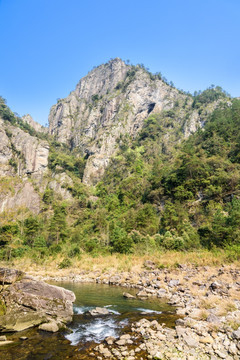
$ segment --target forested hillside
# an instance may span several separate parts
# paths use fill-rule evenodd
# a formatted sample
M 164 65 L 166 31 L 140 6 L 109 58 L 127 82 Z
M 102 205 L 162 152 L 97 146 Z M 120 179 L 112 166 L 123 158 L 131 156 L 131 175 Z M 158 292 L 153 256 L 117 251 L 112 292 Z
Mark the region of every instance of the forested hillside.
M 115 59 L 93 70 L 79 82 L 75 90 L 66 99 L 62 99 L 51 109 L 49 133 L 29 116 L 21 118 L 10 110 L 3 98 L 0 99 L 0 259 L 7 260 L 25 256 L 40 259 L 60 254 L 63 260 L 61 266 L 68 266 L 74 257 L 79 257 L 85 252 L 93 255 L 117 252 L 141 254 L 158 251 L 173 250 L 185 251 L 195 249 L 231 248 L 239 257 L 240 239 L 240 100 L 232 98 L 219 87 L 212 86 L 203 92 L 195 92 L 193 96 L 177 89 L 159 74 L 152 75 L 141 65 L 134 66 L 126 64 L 119 59 Z M 87 181 L 86 169 L 92 177 Z
M 165 249 L 187 250 L 192 248 L 233 247 L 238 248 L 240 244 L 240 191 L 239 187 L 240 181 L 240 101 L 235 99 L 231 102 L 223 102 L 209 117 L 203 129 L 200 129 L 186 140 L 182 139 L 181 130 L 174 126 L 172 120 L 179 110 L 177 106 L 172 110 L 150 115 L 145 121 L 143 127 L 135 139 L 125 136 L 118 139 L 120 150 L 111 160 L 101 181 L 94 188 L 81 183 L 85 160 L 68 150 L 66 146 L 49 139 L 50 151 L 48 162 L 49 172 L 60 173 L 64 172 L 68 177 L 64 187 L 71 196 L 66 199 L 47 185 L 41 196 L 41 212 L 37 215 L 19 210 L 14 222 L 9 214 L 1 214 L 0 242 L 2 260 L 27 255 L 41 257 L 62 253 L 64 257 L 62 266 L 67 266 L 71 258 L 78 256 L 83 252 L 88 252 L 93 254 L 111 252 L 127 253 L 131 252 L 144 253 L 150 250 Z M 192 106 L 199 106 L 201 98 L 197 94 Z M 20 127 L 26 126 L 19 122 Z

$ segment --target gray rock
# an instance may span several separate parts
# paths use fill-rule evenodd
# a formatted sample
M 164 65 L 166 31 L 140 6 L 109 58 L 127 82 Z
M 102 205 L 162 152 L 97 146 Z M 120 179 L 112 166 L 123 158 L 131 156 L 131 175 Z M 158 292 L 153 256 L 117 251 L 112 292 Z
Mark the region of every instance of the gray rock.
M 138 296 L 136 297 L 144 298 L 148 297 L 148 293 L 144 290 L 139 291 L 136 295 Z
M 220 322 L 219 316 L 218 318 L 216 315 L 212 314 L 210 314 L 207 318 L 206 320 L 208 321 L 206 322 L 219 324 Z
M 0 268 L 0 284 L 11 284 L 15 282 L 23 276 L 23 272 L 15 269 L 4 268 Z
M 170 287 L 174 287 L 179 285 L 180 283 L 181 282 L 177 279 L 173 279 L 171 280 L 170 280 L 168 284 Z
M 128 299 L 135 299 L 136 297 L 126 292 L 124 292 L 123 294 L 123 298 L 124 297 Z
M 236 331 L 232 332 L 232 336 L 234 340 L 235 339 L 240 340 L 240 326 Z
M 194 348 L 198 348 L 199 346 L 199 341 L 195 339 L 192 336 L 186 335 L 184 333 L 183 338 L 184 340 L 189 347 Z
M 210 290 L 215 291 L 221 288 L 222 288 L 222 284 L 218 283 L 220 282 L 214 281 L 216 282 L 211 283 L 209 287 Z
M 105 342 L 109 345 L 111 345 L 115 342 L 116 338 L 111 336 L 110 336 L 106 338 L 105 337 Z
M 75 297 L 74 293 L 63 288 L 47 284 L 42 281 L 37 281 L 26 276 L 10 285 L 3 291 L 2 296 L 6 309 L 5 315 L 0 317 L 0 330 L 5 332 L 10 331 L 20 331 L 36 325 L 40 325 L 41 323 L 49 321 L 49 319 L 56 319 L 60 322 L 65 323 L 72 321 L 73 309 L 73 302 L 75 301 Z
M 54 333 L 58 331 L 59 329 L 59 327 L 55 321 L 52 321 L 48 323 L 44 323 L 39 326 L 39 329 L 45 331 Z
M 161 290 L 160 288 L 157 292 L 157 297 L 162 298 L 166 297 L 167 293 L 167 291 L 166 290 L 161 288 Z
M 144 263 L 144 267 L 146 267 L 148 269 L 152 270 L 156 269 L 156 264 L 153 262 L 149 260 L 146 260 Z
M 109 310 L 105 308 L 97 307 L 95 309 L 89 310 L 89 312 L 92 316 L 96 316 L 107 315 L 109 314 Z
M 121 346 L 125 346 L 127 344 L 127 340 L 125 339 L 120 339 L 114 343 L 118 344 L 117 345 Z

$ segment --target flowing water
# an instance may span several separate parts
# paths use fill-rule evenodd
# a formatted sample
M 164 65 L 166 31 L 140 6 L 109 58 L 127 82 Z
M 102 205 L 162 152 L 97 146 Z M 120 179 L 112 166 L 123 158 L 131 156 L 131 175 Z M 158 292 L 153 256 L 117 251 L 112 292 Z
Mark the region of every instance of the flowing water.
M 132 322 L 136 321 L 142 318 L 155 319 L 173 328 L 176 318 L 173 308 L 156 298 L 145 300 L 124 298 L 122 294 L 126 291 L 135 296 L 136 291 L 118 287 L 96 284 L 57 283 L 57 285 L 73 291 L 76 296 L 76 301 L 74 305 L 74 314 L 73 321 L 69 326 L 70 332 L 60 332 L 56 334 L 51 334 L 34 329 L 28 330 L 21 332 L 6 336 L 10 339 L 15 340 L 13 344 L 6 346 L 0 348 L 0 359 L 9 360 L 38 360 L 89 359 L 89 353 L 94 346 L 109 336 L 118 337 L 123 332 L 128 330 Z M 100 317 L 93 317 L 87 312 L 97 306 L 109 309 L 109 315 L 105 315 Z M 20 340 L 19 337 L 27 336 L 28 340 Z

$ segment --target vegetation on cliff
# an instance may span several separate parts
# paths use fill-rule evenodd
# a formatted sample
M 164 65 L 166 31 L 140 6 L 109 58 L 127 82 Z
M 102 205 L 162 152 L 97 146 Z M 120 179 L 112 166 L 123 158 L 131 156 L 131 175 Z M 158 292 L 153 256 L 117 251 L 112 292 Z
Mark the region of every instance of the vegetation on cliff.
M 189 120 L 189 104 L 183 113 L 184 104 L 177 102 L 172 109 L 156 114 L 151 114 L 144 122 L 142 129 L 135 138 L 120 135 L 118 139 L 119 151 L 111 160 L 101 181 L 94 187 L 89 187 L 81 182 L 86 161 L 75 149 L 71 151 L 67 146 L 50 139 L 49 171 L 45 176 L 45 184 L 58 173 L 65 173 L 71 181 L 62 185 L 71 195 L 71 199 L 66 200 L 52 188 L 48 186 L 39 191 L 42 199 L 41 211 L 37 216 L 20 209 L 12 221 L 11 215 L 1 214 L 0 239 L 0 257 L 5 260 L 26 255 L 39 259 L 61 253 L 64 258 L 60 266 L 65 267 L 70 266 L 72 258 L 81 256 L 84 251 L 92 254 L 117 252 L 142 254 L 162 250 L 188 250 L 204 248 L 211 249 L 218 247 L 233 249 L 235 258 L 240 257 L 240 190 L 239 186 L 240 182 L 240 101 L 236 99 L 230 101 L 228 95 L 219 88 L 211 87 L 204 92 L 195 94 L 191 103 L 191 107 L 203 113 L 206 105 L 214 101 L 218 101 L 218 107 L 208 116 L 204 127 L 184 140 L 183 128 L 185 122 Z M 8 122 L 23 126 L 1 101 L 1 117 Z

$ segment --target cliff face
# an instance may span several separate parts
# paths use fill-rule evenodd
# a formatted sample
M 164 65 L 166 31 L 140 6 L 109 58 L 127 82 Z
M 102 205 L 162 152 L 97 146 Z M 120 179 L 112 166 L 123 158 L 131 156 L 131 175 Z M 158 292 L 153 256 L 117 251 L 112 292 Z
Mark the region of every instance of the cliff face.
M 82 154 L 86 156 L 87 160 L 83 181 L 88 184 L 94 184 L 101 178 L 111 156 L 115 154 L 118 148 L 119 139 L 126 136 L 135 137 L 142 127 L 144 120 L 152 113 L 157 113 L 174 108 L 176 103 L 185 104 L 185 110 L 178 113 L 178 117 L 174 121 L 182 124 L 182 130 L 185 137 L 202 125 L 202 118 L 197 111 L 191 110 L 187 121 L 184 122 L 187 107 L 189 110 L 193 101 L 191 97 L 170 86 L 159 77 L 151 74 L 140 66 L 132 66 L 125 64 L 121 59 L 117 58 L 94 69 L 77 84 L 76 88 L 67 98 L 59 100 L 57 104 L 51 108 L 49 118 L 49 133 L 55 136 L 58 141 L 66 143 L 72 148 L 78 148 Z
M 123 136 L 129 136 L 134 137 L 141 128 L 144 120 L 147 116 L 153 112 L 160 112 L 164 109 L 171 109 L 177 99 L 187 97 L 184 95 L 180 95 L 178 91 L 165 84 L 162 80 L 156 79 L 151 79 L 150 75 L 144 69 L 127 65 L 121 60 L 117 58 L 91 71 L 87 76 L 80 80 L 74 91 L 65 99 L 60 100 L 57 104 L 52 107 L 49 116 L 49 130 L 50 134 L 55 135 L 58 141 L 67 143 L 73 148 L 78 148 L 82 153 L 88 157 L 83 179 L 85 183 L 94 183 L 101 178 L 105 168 L 109 162 L 110 157 L 115 153 L 118 148 L 118 139 Z
M 18 173 L 16 175 L 22 176 L 25 174 L 30 174 L 35 173 L 35 175 L 39 175 L 47 169 L 48 161 L 49 146 L 47 141 L 41 140 L 29 134 L 16 126 L 9 124 L 1 118 L 0 121 L 0 132 L 1 136 L 0 151 L 0 174 L 2 175 Z
M 45 127 L 41 125 L 35 121 L 33 119 L 31 115 L 27 114 L 22 117 L 22 120 L 30 126 L 36 131 L 40 133 L 46 133 L 48 132 L 48 128 Z
M 7 120 L 0 119 L 0 204 L 0 213 L 7 210 L 13 209 L 14 211 L 24 206 L 36 214 L 40 211 L 40 199 L 39 195 L 35 190 L 33 184 L 29 180 L 28 176 L 32 176 L 36 183 L 40 182 L 44 174 L 47 171 L 49 148 L 48 142 L 31 135 L 18 127 L 11 124 Z

